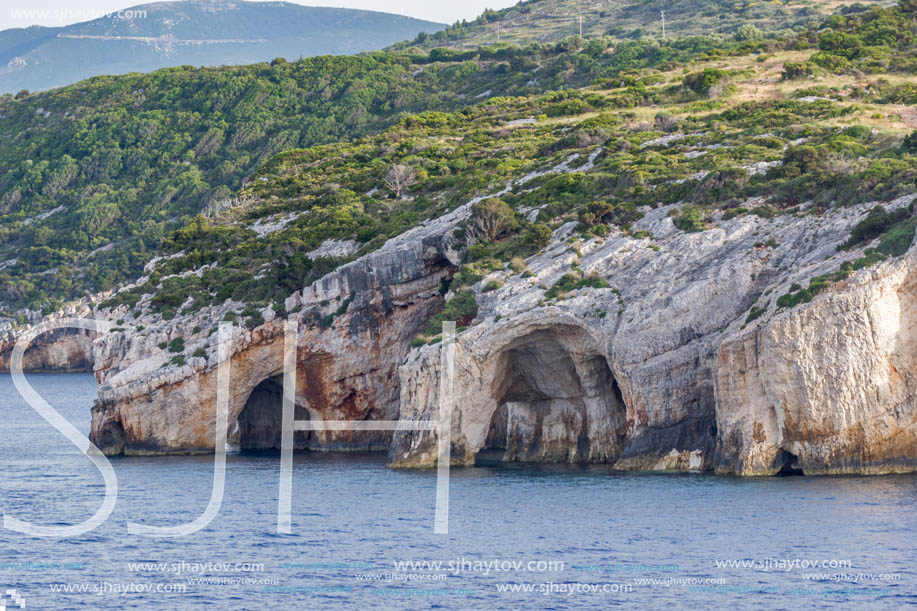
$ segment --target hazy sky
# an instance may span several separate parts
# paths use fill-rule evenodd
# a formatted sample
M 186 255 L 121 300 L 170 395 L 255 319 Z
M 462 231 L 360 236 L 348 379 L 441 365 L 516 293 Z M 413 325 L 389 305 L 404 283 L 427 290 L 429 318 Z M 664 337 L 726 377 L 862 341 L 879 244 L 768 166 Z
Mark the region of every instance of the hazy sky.
M 0 12 L 0 30 L 31 25 L 59 26 L 88 19 L 86 15 L 98 15 L 145 3 L 149 0 L 2 0 Z M 451 23 L 461 19 L 472 19 L 488 8 L 497 9 L 515 5 L 516 0 L 317 0 L 287 0 L 300 4 L 314 6 L 327 6 L 373 10 L 402 14 L 423 19 L 445 23 Z

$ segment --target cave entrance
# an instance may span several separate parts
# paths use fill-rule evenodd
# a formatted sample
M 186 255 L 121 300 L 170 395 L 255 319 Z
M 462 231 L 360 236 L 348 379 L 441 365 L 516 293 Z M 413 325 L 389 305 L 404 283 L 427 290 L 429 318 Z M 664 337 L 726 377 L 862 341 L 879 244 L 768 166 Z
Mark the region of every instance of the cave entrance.
M 493 386 L 493 395 L 497 403 L 484 444 L 478 456 L 481 460 L 560 463 L 614 462 L 620 452 L 626 429 L 626 410 L 621 391 L 605 358 L 597 349 L 589 350 L 590 340 L 580 329 L 563 328 L 534 332 L 513 342 L 500 355 Z
M 776 477 L 797 476 L 804 476 L 805 474 L 802 468 L 799 467 L 797 456 L 785 450 L 780 450 L 775 460 L 775 467 L 780 467 L 775 474 Z
M 241 451 L 259 451 L 280 450 L 282 445 L 283 381 L 283 376 L 277 376 L 265 380 L 253 389 L 237 420 L 238 428 L 238 446 Z M 308 448 L 310 439 L 310 431 L 294 431 L 294 450 L 303 450 Z M 295 409 L 295 420 L 309 420 L 309 413 L 305 408 L 297 405 Z

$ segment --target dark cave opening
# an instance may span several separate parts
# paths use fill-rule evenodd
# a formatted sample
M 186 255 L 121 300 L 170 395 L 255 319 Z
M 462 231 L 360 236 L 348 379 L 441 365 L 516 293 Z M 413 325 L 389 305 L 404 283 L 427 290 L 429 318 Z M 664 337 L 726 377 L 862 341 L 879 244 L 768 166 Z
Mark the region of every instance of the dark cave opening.
M 625 433 L 626 411 L 621 391 L 605 357 L 596 350 L 582 351 L 588 343 L 580 329 L 566 329 L 537 331 L 513 342 L 500 357 L 493 388 L 497 404 L 484 445 L 478 455 L 480 461 L 564 463 L 613 462 L 619 453 Z
M 785 450 L 781 450 L 775 460 L 775 464 L 780 466 L 779 470 L 775 473 L 775 477 L 800 476 L 804 476 L 805 474 L 802 468 L 799 467 L 797 456 Z
M 280 450 L 282 445 L 283 377 L 279 376 L 265 380 L 253 389 L 237 420 L 239 437 L 239 449 L 243 451 L 261 451 Z M 311 434 L 309 431 L 294 431 L 294 450 L 303 450 L 308 448 Z M 305 408 L 297 405 L 295 409 L 295 420 L 309 420 L 309 413 Z

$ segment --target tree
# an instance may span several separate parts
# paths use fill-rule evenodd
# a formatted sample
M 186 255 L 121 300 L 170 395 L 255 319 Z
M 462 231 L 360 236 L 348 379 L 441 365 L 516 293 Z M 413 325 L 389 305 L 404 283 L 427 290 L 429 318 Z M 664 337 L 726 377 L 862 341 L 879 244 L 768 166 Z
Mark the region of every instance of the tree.
M 917 131 L 913 131 L 912 133 L 905 137 L 903 142 L 902 147 L 905 152 L 912 153 L 917 153 Z
M 754 41 L 761 40 L 763 36 L 760 30 L 752 24 L 744 24 L 739 28 L 734 37 L 738 41 Z
M 468 222 L 466 233 L 471 239 L 491 242 L 517 228 L 518 224 L 514 212 L 510 206 L 500 199 L 494 198 L 489 198 L 473 204 L 471 216 Z
M 389 189 L 395 193 L 396 199 L 401 199 L 403 191 L 412 185 L 416 182 L 416 171 L 410 166 L 399 164 L 395 164 L 390 167 L 384 179 L 385 184 Z
M 536 223 L 536 224 L 529 226 L 525 232 L 524 236 L 527 241 L 535 246 L 537 250 L 541 250 L 549 245 L 552 236 L 552 232 L 549 226 L 544 223 Z

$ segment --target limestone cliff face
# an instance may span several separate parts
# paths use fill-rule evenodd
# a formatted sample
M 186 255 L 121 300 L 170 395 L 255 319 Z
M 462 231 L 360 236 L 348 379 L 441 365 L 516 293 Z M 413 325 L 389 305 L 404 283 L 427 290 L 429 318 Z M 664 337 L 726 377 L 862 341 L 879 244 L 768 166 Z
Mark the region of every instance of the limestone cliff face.
M 27 372 L 59 373 L 68 372 L 93 372 L 93 334 L 86 331 L 74 329 L 58 329 L 38 336 L 29 345 L 23 356 L 23 370 Z M 9 372 L 11 356 L 23 327 L 14 327 L 10 322 L 0 323 L 0 372 Z M 47 318 L 51 320 L 72 317 L 93 317 L 88 301 L 72 303 L 65 309 Z M 41 313 L 35 312 L 26 317 L 29 324 L 37 324 L 43 320 Z
M 78 330 L 62 330 L 45 333 L 34 340 L 23 356 L 23 370 L 27 372 L 59 373 L 68 372 L 89 372 L 93 371 L 92 356 L 92 338 L 89 332 Z M 10 333 L 5 341 L 0 342 L 0 371 L 6 372 L 10 371 L 10 360 L 17 336 Z
M 908 257 L 859 274 L 838 291 L 778 317 L 766 325 L 730 336 L 720 347 L 716 356 L 717 425 L 720 433 L 717 448 L 718 469 L 748 475 L 770 474 L 783 469 L 800 469 L 807 473 L 878 473 L 917 470 L 917 249 L 912 248 Z
M 440 278 L 455 271 L 447 233 L 420 229 L 410 239 L 396 240 L 379 251 L 343 267 L 287 300 L 287 310 L 302 310 L 290 317 L 300 323 L 297 359 L 297 419 L 364 420 L 397 418 L 399 402 L 397 367 L 410 349 L 410 342 L 442 305 Z M 159 324 L 139 334 L 113 333 L 96 343 L 96 373 L 102 385 L 93 413 L 91 439 L 107 454 L 147 454 L 213 452 L 214 437 L 216 378 L 216 334 L 211 332 L 231 304 Z M 231 351 L 229 442 L 240 449 L 265 449 L 280 448 L 280 388 L 283 372 L 283 322 L 266 312 L 267 323 L 251 331 L 235 325 Z M 297 447 L 317 449 L 387 449 L 392 434 L 338 432 L 297 435 Z M 172 355 L 159 346 L 181 337 L 191 357 L 182 365 L 169 363 Z
M 651 239 L 621 234 L 584 241 L 574 239 L 572 223 L 557 229 L 547 250 L 527 260 L 528 272 L 496 271 L 473 287 L 480 307 L 476 320 L 456 337 L 452 461 L 472 465 L 482 453 L 511 461 L 605 463 L 620 469 L 694 471 L 765 475 L 800 470 L 812 474 L 917 470 L 917 331 L 917 245 L 905 256 L 853 274 L 806 304 L 780 310 L 775 301 L 793 285 L 832 271 L 863 253 L 836 250 L 871 204 L 822 214 L 719 219 L 706 231 L 686 234 L 672 226 L 673 207 L 650 209 L 634 229 L 649 232 Z M 441 280 L 453 274 L 462 259 L 451 238 L 468 213 L 468 205 L 392 240 L 380 250 L 343 267 L 288 299 L 287 308 L 299 323 L 296 402 L 298 419 L 351 420 L 435 418 L 439 402 L 440 344 L 411 349 L 410 341 L 442 307 Z M 93 343 L 93 362 L 102 387 L 93 412 L 92 439 L 107 453 L 209 452 L 213 450 L 217 323 L 233 303 L 169 321 L 142 318 L 143 332 L 115 332 Z M 229 434 L 231 444 L 244 450 L 279 447 L 283 325 L 268 309 L 265 324 L 252 330 L 234 326 Z M 436 462 L 436 436 L 431 432 L 398 431 L 394 436 L 384 433 L 297 433 L 296 447 L 316 449 L 388 449 L 393 467 L 429 466 Z M 545 291 L 570 271 L 603 278 L 607 288 L 581 288 L 548 300 Z M 165 345 L 182 338 L 185 363 L 175 362 Z M 911 197 L 888 203 L 889 209 L 909 205 Z M 749 320 L 752 305 L 760 315 Z
M 806 473 L 882 472 L 917 469 L 917 336 L 916 332 L 917 246 L 904 258 L 862 271 L 807 304 L 779 313 L 774 302 L 790 285 L 834 270 L 860 253 L 838 253 L 836 249 L 870 205 L 825 216 L 764 220 L 753 217 L 737 218 L 702 233 L 686 234 L 674 230 L 664 209 L 650 212 L 638 227 L 654 234 L 657 245 L 620 236 L 569 246 L 562 228 L 549 251 L 528 261 L 531 278 L 499 273 L 482 281 L 504 280 L 501 290 L 482 294 L 481 322 L 456 338 L 452 457 L 455 464 L 472 464 L 479 452 L 498 449 L 504 460 L 593 462 L 610 463 L 621 469 L 689 471 L 714 468 L 719 472 L 762 476 L 800 469 Z M 401 370 L 402 418 L 423 419 L 436 411 L 440 370 L 438 348 L 428 347 L 412 354 Z M 397 466 L 430 465 L 436 461 L 435 435 L 428 432 L 402 432 L 393 440 L 392 461 Z M 609 289 L 580 289 L 564 299 L 544 304 L 542 295 L 575 260 L 584 273 L 594 273 L 609 281 Z M 766 314 L 745 324 L 753 303 Z M 903 198 L 890 206 L 905 206 L 914 198 Z

